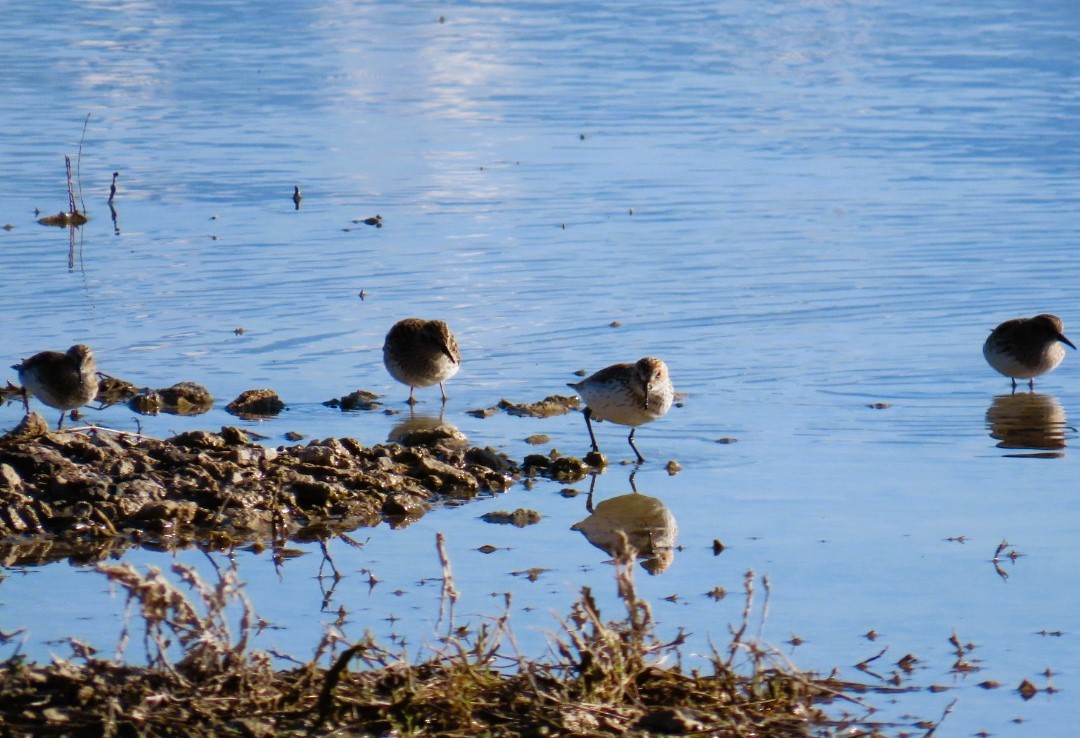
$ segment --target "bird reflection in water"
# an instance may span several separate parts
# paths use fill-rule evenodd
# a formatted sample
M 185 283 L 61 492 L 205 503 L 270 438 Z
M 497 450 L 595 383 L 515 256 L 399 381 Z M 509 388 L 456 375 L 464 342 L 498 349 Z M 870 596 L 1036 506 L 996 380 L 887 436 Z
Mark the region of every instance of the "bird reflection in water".
M 1032 392 L 996 396 L 985 414 L 991 437 L 998 440 L 997 448 L 1012 450 L 1031 450 L 1035 453 L 1025 453 L 1007 454 L 1011 456 L 1041 458 L 1056 458 L 1064 456 L 1063 450 L 1066 445 L 1066 432 L 1073 430 L 1066 425 L 1066 416 L 1063 408 L 1056 398 L 1050 395 Z
M 592 507 L 592 496 L 597 475 L 592 478 L 587 505 L 590 515 L 570 528 L 581 532 L 591 544 L 616 558 L 628 548 L 641 560 L 643 568 L 651 574 L 656 575 L 666 570 L 673 560 L 678 529 L 676 521 L 670 510 L 658 499 L 638 493 L 631 473 L 630 482 L 634 492 L 607 499 Z
M 461 433 L 456 427 L 444 421 L 442 413 L 437 416 L 410 412 L 408 416 L 395 424 L 391 429 L 386 440 L 391 443 L 400 443 L 404 439 L 415 434 L 445 433 L 452 435 Z

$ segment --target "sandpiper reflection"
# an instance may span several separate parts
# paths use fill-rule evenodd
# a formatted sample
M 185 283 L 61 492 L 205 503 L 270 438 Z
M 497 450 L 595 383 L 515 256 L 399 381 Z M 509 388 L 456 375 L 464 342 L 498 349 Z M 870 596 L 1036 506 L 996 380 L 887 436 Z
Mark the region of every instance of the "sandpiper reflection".
M 1054 458 L 1063 456 L 1062 450 L 1066 445 L 1066 416 L 1063 408 L 1053 395 L 1030 392 L 996 396 L 987 411 L 986 417 L 991 436 L 999 441 L 997 447 L 1002 449 L 1033 450 L 1038 453 L 1015 454 L 1021 456 Z
M 457 428 L 444 420 L 441 412 L 438 416 L 410 412 L 408 416 L 396 423 L 391 429 L 386 440 L 391 443 L 401 443 L 403 439 L 416 438 L 415 434 L 435 441 L 440 437 L 450 438 L 462 434 Z
M 635 486 L 633 492 L 604 500 L 594 507 L 591 503 L 593 493 L 590 489 L 588 508 L 591 514 L 583 520 L 573 525 L 571 529 L 581 532 L 591 544 L 613 556 L 618 556 L 622 547 L 628 545 L 642 561 L 642 566 L 651 574 L 658 574 L 666 570 L 673 560 L 678 529 L 676 520 L 669 509 L 659 499 L 638 493 Z

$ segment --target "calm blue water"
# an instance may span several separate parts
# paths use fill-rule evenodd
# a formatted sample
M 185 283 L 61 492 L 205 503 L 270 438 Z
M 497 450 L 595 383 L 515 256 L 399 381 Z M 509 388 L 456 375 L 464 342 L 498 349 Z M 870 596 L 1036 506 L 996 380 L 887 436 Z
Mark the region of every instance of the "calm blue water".
M 552 448 L 580 455 L 588 445 L 581 417 L 473 419 L 466 410 L 560 393 L 575 371 L 655 355 L 666 359 L 685 404 L 636 434 L 648 462 L 634 477 L 639 492 L 663 500 L 678 523 L 680 548 L 665 572 L 638 580 L 664 630 L 689 629 L 688 664 L 741 617 L 743 572 L 768 574 L 771 594 L 762 634 L 801 666 L 871 680 L 850 667 L 889 646 L 876 670 L 888 679 L 905 653 L 921 659 L 908 683 L 956 687 L 949 692 L 868 698 L 886 719 L 936 718 L 957 698 L 938 735 L 1068 736 L 1075 723 L 1078 502 L 1073 429 L 1080 412 L 1080 356 L 1038 383 L 1044 413 L 1066 444 L 1053 459 L 998 447 L 986 417 L 1009 383 L 986 367 L 979 348 L 988 330 L 1005 318 L 1055 311 L 1080 335 L 1077 199 L 1080 194 L 1080 8 L 1069 2 L 966 2 L 918 8 L 903 2 L 687 3 L 668 8 L 636 3 L 449 4 L 62 3 L 49 11 L 10 7 L 0 31 L 0 144 L 2 251 L 0 324 L 9 364 L 42 349 L 92 344 L 101 370 L 150 387 L 198 380 L 221 401 L 201 418 L 137 418 L 123 407 L 87 412 L 96 423 L 163 436 L 187 429 L 246 424 L 282 444 L 285 431 L 383 442 L 403 416 L 337 412 L 320 403 L 364 387 L 402 411 L 406 394 L 381 368 L 382 335 L 401 316 L 441 317 L 455 327 L 465 360 L 443 415 L 474 441 L 523 457 L 530 434 L 549 434 Z M 257 611 L 281 629 L 266 631 L 259 643 L 305 658 L 340 605 L 351 613 L 347 636 L 403 637 L 411 654 L 432 638 L 439 593 L 435 532 L 445 533 L 461 597 L 457 619 L 500 613 L 502 592 L 513 591 L 512 619 L 523 647 L 537 653 L 582 585 L 594 588 L 617 616 L 608 557 L 569 527 L 587 514 L 584 499 L 545 484 L 429 514 L 407 528 L 357 530 L 361 548 L 335 541 L 330 550 L 345 577 L 329 595 L 319 586 L 317 546 L 276 573 L 267 555 L 236 554 Z M 28 628 L 24 650 L 43 659 L 69 634 L 111 649 L 124 603 L 95 572 L 62 564 L 2 573 L 0 629 Z M 34 212 L 66 208 L 63 154 L 76 155 L 88 113 L 79 174 L 90 221 L 77 236 L 74 269 L 68 269 L 68 232 L 36 225 Z M 290 408 L 273 422 L 242 423 L 219 409 L 245 388 L 276 389 Z M 543 522 L 522 530 L 482 523 L 485 511 L 538 509 Z M 630 467 L 615 465 L 596 482 L 597 501 L 630 492 Z M 952 676 L 952 633 L 976 647 L 981 672 Z M 624 430 L 600 424 L 600 444 L 613 459 L 630 459 Z M 1049 667 L 1059 693 L 1022 701 L 1013 689 L 1025 678 L 1042 687 Z M 991 560 L 1002 539 L 1021 555 L 998 575 Z M 132 551 L 129 562 L 168 567 L 170 556 Z M 106 203 L 113 171 L 119 172 L 115 227 Z M 15 425 L 20 407 L 0 407 L 0 427 Z M 427 392 L 418 412 L 438 415 L 437 393 Z M 513 574 L 534 566 L 548 569 L 535 582 Z M 379 213 L 382 230 L 352 222 Z M 177 556 L 211 572 L 201 553 Z M 719 585 L 730 593 L 718 603 L 705 595 Z

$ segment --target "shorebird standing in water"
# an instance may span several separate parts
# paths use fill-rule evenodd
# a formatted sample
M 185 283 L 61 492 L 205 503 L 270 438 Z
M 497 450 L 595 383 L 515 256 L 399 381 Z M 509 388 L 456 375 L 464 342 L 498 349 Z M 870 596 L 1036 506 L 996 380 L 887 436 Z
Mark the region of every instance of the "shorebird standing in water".
M 17 370 L 24 393 L 24 403 L 29 413 L 28 395 L 33 395 L 46 405 L 61 410 L 58 426 L 60 431 L 66 412 L 81 407 L 93 401 L 97 395 L 99 384 L 95 362 L 90 348 L 82 343 L 69 348 L 66 353 L 51 351 L 40 352 L 11 368 Z
M 632 364 L 626 363 L 609 366 L 576 383 L 568 383 L 586 402 L 584 413 L 593 451 L 600 452 L 592 427 L 591 419 L 607 421 L 632 427 L 627 439 L 639 462 L 646 461 L 633 442 L 636 427 L 660 418 L 670 409 L 674 399 L 674 389 L 665 363 L 658 358 L 646 357 Z
M 986 340 L 983 347 L 984 356 L 992 368 L 1011 379 L 1014 391 L 1016 387 L 1016 379 L 1028 379 L 1029 388 L 1034 390 L 1034 378 L 1055 369 L 1064 359 L 1065 353 L 1062 343 L 1076 349 L 1075 345 L 1063 334 L 1063 322 L 1057 316 L 1050 314 L 1041 314 L 1031 318 L 1019 318 L 1006 321 L 997 326 Z
M 439 384 L 443 403 L 447 399 L 443 382 L 455 375 L 460 367 L 460 357 L 456 340 L 448 325 L 444 321 L 409 318 L 397 322 L 386 335 L 383 349 L 384 363 L 392 378 L 410 387 L 409 404 L 415 404 L 414 389 Z

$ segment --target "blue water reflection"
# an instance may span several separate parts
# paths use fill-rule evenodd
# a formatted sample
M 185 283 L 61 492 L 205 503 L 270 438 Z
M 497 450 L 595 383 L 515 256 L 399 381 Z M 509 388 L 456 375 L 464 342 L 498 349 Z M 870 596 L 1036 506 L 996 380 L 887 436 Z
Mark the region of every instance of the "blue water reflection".
M 1075 645 L 1037 633 L 1070 629 L 1075 616 L 1076 465 L 1068 419 L 1078 417 L 1076 355 L 1043 381 L 1056 458 L 1011 458 L 993 436 L 998 397 L 1008 389 L 979 353 L 987 331 L 1004 319 L 1052 311 L 1074 325 L 1080 139 L 1074 4 L 958 3 L 926 7 L 894 2 L 684 3 L 669 7 L 628 3 L 347 4 L 177 4 L 60 2 L 45 23 L 37 6 L 9 7 L 0 35 L 5 105 L 0 109 L 1 215 L 1 326 L 9 361 L 83 341 L 94 347 L 101 370 L 149 387 L 200 381 L 220 400 L 208 415 L 139 417 L 120 407 L 87 413 L 96 423 L 158 435 L 238 423 L 283 444 L 286 431 L 383 442 L 409 410 L 381 364 L 381 340 L 394 321 L 409 314 L 447 320 L 460 340 L 464 368 L 449 384 L 445 418 L 478 445 L 493 445 L 518 459 L 537 450 L 584 454 L 588 441 L 580 417 L 476 419 L 465 411 L 562 392 L 576 372 L 652 354 L 664 358 L 686 402 L 640 432 L 651 459 L 634 481 L 678 520 L 678 549 L 664 572 L 638 581 L 665 628 L 686 627 L 698 652 L 742 615 L 740 597 L 708 598 L 717 585 L 735 594 L 747 569 L 770 574 L 771 600 L 763 636 L 778 644 L 800 635 L 793 659 L 813 669 L 847 669 L 889 644 L 889 659 L 916 652 L 933 682 L 948 679 L 951 632 L 978 644 L 984 670 L 949 694 L 914 695 L 897 710 L 936 717 L 954 696 L 961 699 L 946 723 L 955 733 L 1064 734 L 1074 721 L 1065 702 L 975 689 L 986 678 L 1011 686 L 1052 667 L 1067 694 Z M 435 532 L 445 532 L 462 593 L 459 612 L 497 613 L 497 594 L 511 589 L 522 647 L 542 650 L 545 630 L 583 584 L 601 592 L 611 580 L 607 556 L 570 528 L 585 516 L 581 495 L 542 485 L 435 511 L 399 531 L 379 526 L 327 547 L 344 576 L 327 604 L 316 577 L 323 553 L 315 543 L 277 572 L 267 554 L 236 554 L 259 614 L 285 627 L 266 633 L 264 643 L 303 656 L 338 605 L 352 612 L 351 628 L 424 641 L 437 615 Z M 65 565 L 7 571 L 0 587 L 2 628 L 30 627 L 26 651 L 44 658 L 48 640 L 71 634 L 109 646 L 122 606 L 96 574 Z M 79 231 L 76 268 L 68 270 L 68 233 L 33 222 L 67 205 L 62 156 L 77 153 L 87 113 L 79 176 L 91 221 Z M 273 422 L 239 421 L 220 409 L 243 389 L 275 388 L 290 408 Z M 359 388 L 376 391 L 398 415 L 333 410 L 321 403 Z M 514 530 L 479 522 L 482 513 L 519 506 L 542 513 L 540 524 Z M 597 500 L 628 493 L 629 468 L 616 463 L 597 479 Z M 1003 582 L 989 561 L 1003 538 L 1021 551 Z M 105 204 L 115 170 L 118 235 Z M 166 555 L 136 550 L 124 559 L 161 565 Z M 20 410 L 0 407 L 0 426 L 14 426 Z M 533 566 L 548 569 L 535 581 L 512 575 Z M 553 440 L 536 448 L 523 439 L 540 432 Z M 383 229 L 353 222 L 380 213 Z M 212 569 L 196 552 L 178 557 Z

